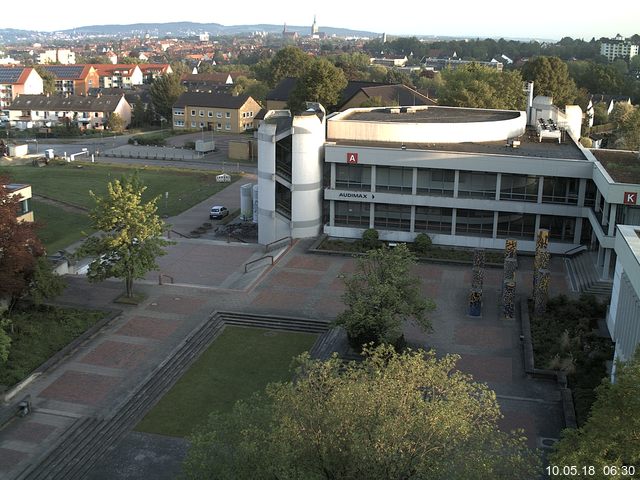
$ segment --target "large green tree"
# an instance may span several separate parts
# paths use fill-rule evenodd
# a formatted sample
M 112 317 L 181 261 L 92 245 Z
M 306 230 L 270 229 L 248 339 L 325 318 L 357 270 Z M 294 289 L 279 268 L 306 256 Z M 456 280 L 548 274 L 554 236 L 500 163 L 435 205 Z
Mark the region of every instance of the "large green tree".
M 307 101 L 320 103 L 329 110 L 337 104 L 340 98 L 342 92 L 347 85 L 347 81 L 343 71 L 326 59 L 322 58 L 312 60 L 299 78 L 293 91 L 290 96 L 288 104 L 291 109 L 297 112 L 302 111 Z
M 177 99 L 185 90 L 181 83 L 181 78 L 179 74 L 171 73 L 159 77 L 154 80 L 150 88 L 150 92 L 152 103 L 157 113 L 169 121 L 172 119 L 172 108 Z
M 313 480 L 328 479 L 361 480 L 415 479 L 498 480 L 536 478 L 539 464 L 520 433 L 507 434 L 499 430 L 497 423 L 501 416 L 495 393 L 484 384 L 475 382 L 455 368 L 458 357 L 450 355 L 438 359 L 434 352 L 408 351 L 398 355 L 390 345 L 366 350 L 364 361 L 345 364 L 336 355 L 326 361 L 312 361 L 306 353 L 297 359 L 296 381 L 268 385 L 266 395 L 236 404 L 231 414 L 213 414 L 204 428 L 194 435 L 184 469 L 188 479 L 250 479 Z
M 518 71 L 506 71 L 500 72 L 494 69 L 477 64 L 471 64 L 455 69 L 447 69 L 441 72 L 442 84 L 438 90 L 438 101 L 441 105 L 461 107 L 523 110 L 525 105 L 525 98 L 522 87 L 522 79 Z
M 626 479 L 637 478 L 640 473 L 640 348 L 629 362 L 618 365 L 615 384 L 606 380 L 597 388 L 597 398 L 592 407 L 589 419 L 581 428 L 565 430 L 555 452 L 550 458 L 550 465 L 562 465 L 595 466 L 594 474 L 588 477 L 596 480 L 603 479 Z M 630 474 L 623 466 L 636 466 L 635 474 Z M 564 475 L 556 478 L 586 478 L 577 476 Z M 611 474 L 605 474 L 606 467 Z
M 397 344 L 402 335 L 402 326 L 406 320 L 413 319 L 425 330 L 432 328 L 427 313 L 435 308 L 432 301 L 425 299 L 421 291 L 421 280 L 416 276 L 411 274 L 410 269 L 416 262 L 415 257 L 404 243 L 391 249 L 386 247 L 371 250 L 363 257 L 357 259 L 357 267 L 353 275 L 345 279 L 345 290 L 343 298 L 346 308 L 337 318 L 335 323 L 345 329 L 352 345 L 358 349 L 372 341 L 374 344 L 387 343 Z
M 558 57 L 538 56 L 528 61 L 522 68 L 522 75 L 524 79 L 534 82 L 534 94 L 553 97 L 554 104 L 561 107 L 575 102 L 578 97 L 577 87 L 569 74 L 569 70 L 566 63 Z
M 146 188 L 135 174 L 109 183 L 106 196 L 101 197 L 89 192 L 97 204 L 90 214 L 94 229 L 101 233 L 87 239 L 79 251 L 78 255 L 96 257 L 89 265 L 88 277 L 90 281 L 100 281 L 110 278 L 124 278 L 127 297 L 133 297 L 133 281 L 143 277 L 148 272 L 157 268 L 156 258 L 166 253 L 164 248 L 171 243 L 161 238 L 164 224 L 157 214 L 156 198 L 146 202 L 141 199 Z
M 294 46 L 286 46 L 278 51 L 267 65 L 267 68 L 258 68 L 256 73 L 260 75 L 259 79 L 267 82 L 272 87 L 276 86 L 281 80 L 287 77 L 291 77 L 298 78 L 305 72 L 311 59 L 306 53 L 299 48 Z

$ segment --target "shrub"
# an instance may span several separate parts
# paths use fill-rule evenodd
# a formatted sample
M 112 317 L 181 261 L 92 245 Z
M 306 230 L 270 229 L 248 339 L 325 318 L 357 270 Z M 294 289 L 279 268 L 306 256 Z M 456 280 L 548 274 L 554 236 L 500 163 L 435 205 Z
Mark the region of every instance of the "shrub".
M 375 249 L 380 246 L 379 234 L 377 230 L 371 228 L 364 231 L 362 235 L 362 242 L 364 247 L 368 250 Z
M 415 238 L 414 243 L 414 247 L 417 252 L 424 254 L 428 253 L 432 246 L 432 241 L 429 235 L 425 233 L 419 233 Z

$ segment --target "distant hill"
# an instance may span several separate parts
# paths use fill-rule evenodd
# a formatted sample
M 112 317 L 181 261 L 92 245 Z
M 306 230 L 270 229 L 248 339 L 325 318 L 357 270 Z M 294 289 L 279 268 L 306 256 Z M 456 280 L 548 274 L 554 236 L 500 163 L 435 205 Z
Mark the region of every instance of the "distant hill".
M 227 26 L 216 23 L 172 22 L 170 23 L 139 23 L 127 25 L 96 25 L 79 27 L 62 31 L 67 34 L 102 35 L 125 35 L 145 33 L 159 36 L 172 35 L 184 37 L 206 32 L 212 35 L 230 35 L 257 32 L 281 33 L 284 25 L 261 24 L 251 25 L 237 25 Z M 320 31 L 330 35 L 368 37 L 374 37 L 380 35 L 372 32 L 330 27 L 321 27 Z M 310 31 L 310 26 L 294 26 L 287 25 L 287 31 L 295 31 L 306 36 Z

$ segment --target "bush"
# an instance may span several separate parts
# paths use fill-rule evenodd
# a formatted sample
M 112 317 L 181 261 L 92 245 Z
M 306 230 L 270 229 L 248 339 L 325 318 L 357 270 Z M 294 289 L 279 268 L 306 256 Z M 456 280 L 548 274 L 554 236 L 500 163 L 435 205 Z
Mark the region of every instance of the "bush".
M 375 249 L 380 246 L 379 234 L 377 230 L 371 228 L 364 231 L 362 235 L 362 242 L 364 247 L 368 250 Z
M 129 144 L 133 144 L 153 146 L 164 146 L 166 142 L 165 141 L 166 136 L 162 134 L 158 134 L 154 135 L 142 135 L 131 137 L 128 141 Z
M 415 237 L 414 244 L 414 249 L 418 252 L 424 254 L 428 253 L 431 249 L 432 245 L 432 241 L 430 237 L 425 233 L 420 233 Z

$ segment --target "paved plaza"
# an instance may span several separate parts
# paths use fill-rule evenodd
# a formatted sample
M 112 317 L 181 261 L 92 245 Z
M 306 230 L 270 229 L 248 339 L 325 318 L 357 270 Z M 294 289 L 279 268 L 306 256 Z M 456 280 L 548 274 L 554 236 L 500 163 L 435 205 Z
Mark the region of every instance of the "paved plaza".
M 172 277 L 175 284 L 158 285 L 158 272 L 151 273 L 135 287 L 147 296 L 139 306 L 116 306 L 112 301 L 122 293 L 122 283 L 112 281 L 91 285 L 82 276 L 70 277 L 68 288 L 59 301 L 65 304 L 99 308 L 121 308 L 122 312 L 70 355 L 24 388 L 20 395 L 31 394 L 34 410 L 28 417 L 13 420 L 0 431 L 0 478 L 14 478 L 49 447 L 78 419 L 88 416 L 109 417 L 128 393 L 132 391 L 196 328 L 209 318 L 215 310 L 292 316 L 331 321 L 342 309 L 343 277 L 355 269 L 352 257 L 314 254 L 306 252 L 313 242 L 304 240 L 278 252 L 276 265 L 267 264 L 244 274 L 246 263 L 264 255 L 261 246 L 185 239 L 170 247 L 168 255 L 160 259 L 161 272 Z M 423 293 L 436 301 L 437 309 L 432 313 L 433 333 L 422 332 L 414 325 L 406 325 L 405 334 L 411 346 L 435 349 L 438 354 L 453 353 L 461 355 L 459 367 L 495 390 L 504 413 L 503 429 L 523 428 L 532 448 L 544 437 L 557 438 L 563 425 L 559 391 L 554 383 L 530 379 L 524 375 L 519 321 L 502 319 L 500 307 L 501 270 L 488 269 L 485 276 L 482 318 L 470 318 L 466 311 L 468 289 L 471 283 L 471 266 L 420 264 L 414 270 L 423 279 Z M 135 432 L 126 436 L 123 445 L 114 445 L 90 478 L 173 478 L 186 449 L 184 442 Z M 531 292 L 532 261 L 522 257 L 517 275 L 517 290 L 521 296 Z M 569 291 L 562 261 L 552 259 L 552 291 L 556 294 Z M 147 464 L 150 471 L 141 474 Z

